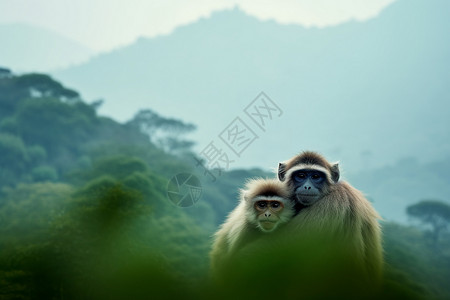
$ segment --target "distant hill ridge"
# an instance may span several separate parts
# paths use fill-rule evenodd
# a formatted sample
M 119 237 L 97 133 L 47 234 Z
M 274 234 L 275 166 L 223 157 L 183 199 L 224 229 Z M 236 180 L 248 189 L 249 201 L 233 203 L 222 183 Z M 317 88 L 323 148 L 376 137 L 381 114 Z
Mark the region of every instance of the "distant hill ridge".
M 15 71 L 21 72 L 28 71 L 34 72 L 38 71 L 42 72 L 64 68 L 87 61 L 94 52 L 88 47 L 49 30 L 25 24 L 0 24 L 0 40 L 2 41 L 0 49 L 0 66 L 8 67 Z
M 54 74 L 60 80 L 69 86 L 81 91 L 86 100 L 106 99 L 100 112 L 122 121 L 129 120 L 139 108 L 151 108 L 164 115 L 176 117 L 199 125 L 195 138 L 199 141 L 198 152 L 217 138 L 219 133 L 237 116 L 245 117 L 242 110 L 263 90 L 284 110 L 283 118 L 271 122 L 266 132 L 258 131 L 259 139 L 236 161 L 235 166 L 249 167 L 253 166 L 272 167 L 280 160 L 288 158 L 302 149 L 317 149 L 331 159 L 341 160 L 346 168 L 353 170 L 384 166 L 404 157 L 412 157 L 427 161 L 444 157 L 450 150 L 448 140 L 450 121 L 446 113 L 449 109 L 449 87 L 450 44 L 447 39 L 450 22 L 446 12 L 450 11 L 450 2 L 442 0 L 399 0 L 381 12 L 378 17 L 365 22 L 349 22 L 338 26 L 323 28 L 307 28 L 297 25 L 281 25 L 273 21 L 261 21 L 236 9 L 217 12 L 196 22 L 179 28 L 169 35 L 152 38 L 141 38 L 131 45 L 96 57 L 86 63 Z M 284 145 L 289 141 L 289 146 L 275 147 L 268 158 L 264 145 Z

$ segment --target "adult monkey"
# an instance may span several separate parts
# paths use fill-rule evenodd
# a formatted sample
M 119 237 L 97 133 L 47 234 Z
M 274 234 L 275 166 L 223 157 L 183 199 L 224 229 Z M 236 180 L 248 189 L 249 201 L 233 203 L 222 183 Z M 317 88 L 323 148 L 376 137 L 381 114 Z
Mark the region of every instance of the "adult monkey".
M 298 213 L 289 223 L 288 234 L 298 233 L 300 237 L 302 233 L 325 234 L 334 238 L 349 247 L 350 255 L 362 265 L 369 278 L 380 279 L 383 265 L 383 258 L 381 240 L 381 231 L 378 221 L 380 217 L 362 193 L 346 182 L 339 181 L 340 174 L 338 163 L 329 163 L 324 157 L 315 152 L 307 151 L 295 156 L 286 162 L 279 164 L 278 171 L 279 180 L 286 183 L 294 199 L 300 206 Z
M 240 202 L 236 208 L 230 213 L 225 222 L 215 234 L 212 250 L 210 254 L 211 260 L 211 267 L 215 272 L 219 269 L 239 250 L 251 242 L 276 230 L 279 226 L 288 222 L 295 213 L 294 204 L 290 199 L 290 195 L 285 184 L 275 179 L 254 179 L 247 183 L 244 190 L 241 189 Z

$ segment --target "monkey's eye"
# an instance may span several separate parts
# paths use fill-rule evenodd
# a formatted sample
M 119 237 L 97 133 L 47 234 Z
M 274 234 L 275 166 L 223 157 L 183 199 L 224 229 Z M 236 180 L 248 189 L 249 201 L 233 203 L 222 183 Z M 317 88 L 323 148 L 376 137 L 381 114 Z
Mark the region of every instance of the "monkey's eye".
M 280 205 L 280 203 L 278 202 L 273 201 L 275 202 L 271 202 L 271 207 L 274 208 L 278 208 Z
M 280 211 L 284 207 L 282 203 L 278 201 L 271 201 L 270 204 L 271 210 L 274 211 Z
M 319 182 L 323 180 L 325 178 L 324 174 L 323 174 L 319 172 L 313 172 L 311 175 L 311 179 L 315 181 L 315 182 Z
M 267 203 L 264 201 L 257 201 L 255 204 L 256 208 L 260 209 L 264 209 L 267 208 Z
M 303 172 L 298 172 L 294 174 L 294 180 L 301 182 L 302 181 L 306 179 L 307 178 L 307 174 Z

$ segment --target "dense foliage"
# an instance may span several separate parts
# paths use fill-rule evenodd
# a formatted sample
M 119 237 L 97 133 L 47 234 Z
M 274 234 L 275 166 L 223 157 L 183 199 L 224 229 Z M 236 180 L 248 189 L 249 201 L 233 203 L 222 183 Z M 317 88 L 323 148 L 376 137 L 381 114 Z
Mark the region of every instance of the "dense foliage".
M 212 234 L 228 213 L 236 204 L 238 191 L 248 177 L 272 175 L 257 169 L 223 172 L 216 182 L 211 182 L 202 169 L 197 167 L 190 148 L 194 142 L 185 139 L 183 134 L 195 129 L 194 125 L 161 116 L 150 110 L 140 111 L 132 121 L 122 124 L 96 114 L 98 103 L 88 104 L 82 101 L 78 92 L 66 88 L 48 76 L 39 74 L 0 77 L 0 299 L 132 299 L 137 297 L 156 298 L 231 298 L 237 292 L 253 294 L 253 285 L 262 292 L 265 284 L 259 274 L 244 272 L 232 277 L 233 289 L 220 285 L 213 285 L 208 279 L 208 254 Z M 439 236 L 439 252 L 430 241 L 425 230 L 388 223 L 384 227 L 386 258 L 390 265 L 383 296 L 426 297 L 446 298 L 450 296 L 446 280 L 450 275 L 449 233 L 441 229 Z M 180 172 L 188 172 L 198 176 L 202 185 L 202 198 L 193 207 L 179 208 L 167 199 L 168 180 Z M 293 279 L 286 282 L 285 297 L 290 298 L 297 296 L 297 284 Z M 269 294 L 260 293 L 261 298 L 272 298 L 274 289 Z M 311 286 L 311 292 L 322 285 Z M 354 297 L 361 295 L 359 288 Z M 341 289 L 347 293 L 351 289 Z

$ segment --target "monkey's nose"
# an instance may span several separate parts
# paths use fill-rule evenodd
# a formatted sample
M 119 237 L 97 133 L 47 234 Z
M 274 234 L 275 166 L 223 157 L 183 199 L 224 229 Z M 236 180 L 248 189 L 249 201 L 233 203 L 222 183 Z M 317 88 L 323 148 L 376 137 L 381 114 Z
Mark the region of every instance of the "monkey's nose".
M 310 190 L 311 188 L 311 186 L 305 186 L 304 189 L 306 190 Z
M 271 215 L 271 213 L 266 212 L 265 215 L 266 217 L 270 217 Z

